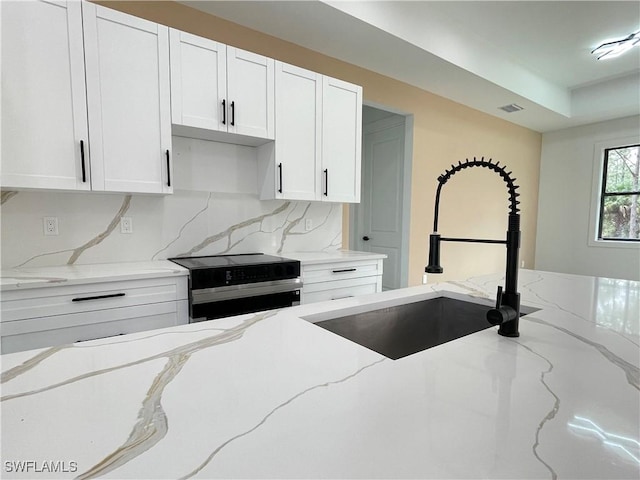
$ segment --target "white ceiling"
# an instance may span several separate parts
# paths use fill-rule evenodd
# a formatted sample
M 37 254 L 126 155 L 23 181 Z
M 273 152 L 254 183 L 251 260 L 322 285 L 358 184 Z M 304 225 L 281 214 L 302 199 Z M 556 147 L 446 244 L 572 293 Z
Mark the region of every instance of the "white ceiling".
M 622 38 L 640 29 L 640 1 L 269 1 L 258 1 L 181 1 L 187 5 L 228 20 L 394 78 L 520 125 L 542 132 L 621 117 L 640 114 L 640 47 L 612 60 L 596 61 L 589 51 L 605 41 Z M 497 107 L 515 102 L 525 109 L 508 115 Z

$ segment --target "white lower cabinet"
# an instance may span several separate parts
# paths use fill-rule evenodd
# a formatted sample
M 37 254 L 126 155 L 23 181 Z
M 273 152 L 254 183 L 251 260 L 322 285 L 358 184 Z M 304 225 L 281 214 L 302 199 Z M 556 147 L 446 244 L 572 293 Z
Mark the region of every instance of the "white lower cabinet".
M 188 323 L 187 276 L 105 282 L 81 285 L 46 287 L 7 291 L 2 293 L 1 354 L 67 344 Z
M 382 288 L 383 259 L 372 259 L 370 260 L 361 260 L 306 264 L 302 263 L 303 290 L 301 300 L 303 304 L 329 300 L 333 300 L 380 292 Z

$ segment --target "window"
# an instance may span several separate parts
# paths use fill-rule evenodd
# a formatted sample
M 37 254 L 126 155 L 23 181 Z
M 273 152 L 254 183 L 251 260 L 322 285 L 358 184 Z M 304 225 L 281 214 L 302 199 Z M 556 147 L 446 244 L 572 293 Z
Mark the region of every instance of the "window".
M 598 235 L 598 240 L 607 240 L 640 242 L 640 144 L 630 145 L 604 149 L 602 187 L 600 199 Z

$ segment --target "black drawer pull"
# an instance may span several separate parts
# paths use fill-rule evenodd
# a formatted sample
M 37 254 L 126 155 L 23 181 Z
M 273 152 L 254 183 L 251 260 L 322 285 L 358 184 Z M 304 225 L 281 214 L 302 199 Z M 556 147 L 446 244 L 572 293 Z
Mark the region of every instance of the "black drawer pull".
M 332 270 L 333 273 L 339 273 L 352 272 L 358 270 L 355 268 L 349 268 L 345 269 L 342 269 Z
M 282 193 L 283 189 L 282 184 L 282 163 L 279 163 L 278 165 L 279 177 L 279 185 L 278 192 L 281 193 Z
M 114 293 L 116 294 L 111 294 L 95 296 L 87 297 L 81 297 L 72 299 L 72 302 L 77 302 L 94 300 L 105 299 L 110 298 L 121 297 L 125 296 L 125 293 Z
M 348 298 L 352 298 L 355 296 L 351 295 L 344 295 L 346 296 L 332 297 L 331 300 L 336 300 Z

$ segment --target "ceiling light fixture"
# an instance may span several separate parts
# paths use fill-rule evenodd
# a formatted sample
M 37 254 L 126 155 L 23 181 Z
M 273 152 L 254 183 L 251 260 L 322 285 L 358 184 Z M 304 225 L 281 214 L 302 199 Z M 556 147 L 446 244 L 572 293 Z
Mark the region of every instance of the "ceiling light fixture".
M 597 56 L 597 60 L 615 58 L 629 50 L 634 46 L 640 44 L 640 31 L 631 34 L 627 37 L 619 40 L 607 42 L 602 44 L 590 52 Z

